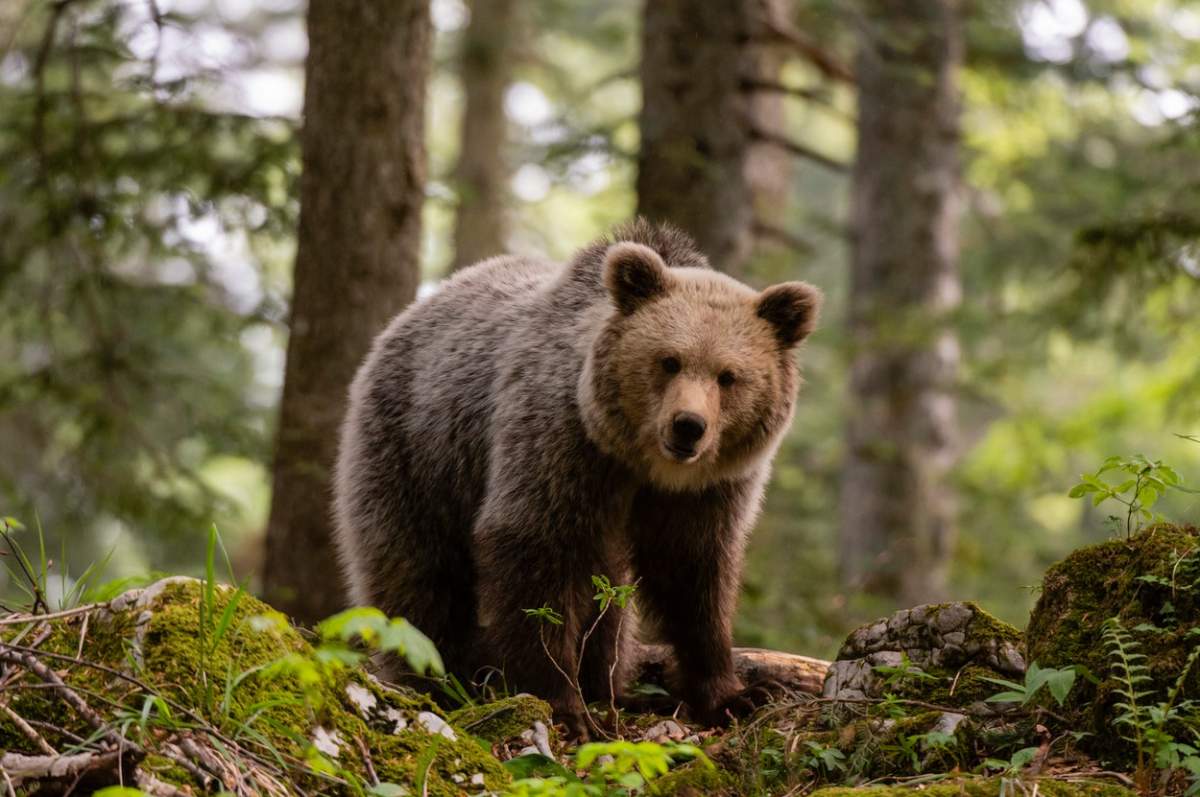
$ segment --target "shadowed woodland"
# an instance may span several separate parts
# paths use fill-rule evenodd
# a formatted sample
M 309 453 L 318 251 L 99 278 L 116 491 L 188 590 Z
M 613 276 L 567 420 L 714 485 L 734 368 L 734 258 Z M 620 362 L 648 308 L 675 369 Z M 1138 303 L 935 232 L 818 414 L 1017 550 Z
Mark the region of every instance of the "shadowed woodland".
M 331 538 L 331 470 L 351 378 L 386 321 L 457 270 L 503 252 L 564 258 L 636 215 L 680 227 L 720 269 L 754 287 L 805 279 L 827 294 L 820 327 L 800 351 L 805 381 L 748 550 L 734 644 L 815 658 L 744 658 L 794 693 L 725 738 L 663 714 L 592 736 L 676 746 L 674 756 L 615 747 L 573 762 L 607 788 L 633 770 L 644 784 L 585 794 L 802 794 L 823 786 L 976 771 L 991 781 L 931 787 L 979 795 L 1041 787 L 1044 794 L 1194 794 L 1200 786 L 1197 521 L 1200 472 L 1200 6 L 1186 0 L 734 0 L 389 0 L 0 0 L 0 505 L 5 541 L 0 596 L 0 751 L 81 751 L 72 771 L 22 792 L 20 769 L 0 792 L 56 795 L 124 771 L 146 793 L 558 794 L 510 786 L 523 748 L 561 764 L 566 753 L 539 701 L 495 693 L 446 713 L 446 700 L 388 692 L 357 669 L 363 645 L 402 654 L 417 671 L 437 669 L 417 629 L 347 610 Z M 307 685 L 274 722 L 300 741 L 245 719 L 278 710 L 273 686 L 238 699 L 225 674 L 259 667 Z M 68 698 L 76 724 L 20 706 L 17 670 Z M 91 639 L 100 666 L 125 672 L 122 688 L 65 675 Z M 200 616 L 200 648 L 182 653 L 167 644 L 175 613 Z M 188 750 L 190 734 L 249 748 L 268 736 L 279 756 Z M 171 743 L 133 742 L 128 727 L 171 714 Z M 1073 772 L 1112 772 L 1100 791 L 1056 792 Z M 399 721 L 439 738 L 465 768 L 401 735 Z M 704 777 L 655 791 L 658 773 L 685 760 Z M 660 659 L 642 667 L 649 705 L 664 695 Z M 196 672 L 214 674 L 201 695 L 172 691 Z M 93 692 L 132 713 L 98 715 Z M 101 603 L 54 621 L 33 614 Z M 968 712 L 999 703 L 1038 711 Z M 308 733 L 314 715 L 338 742 Z M 238 640 L 252 624 L 271 644 Z

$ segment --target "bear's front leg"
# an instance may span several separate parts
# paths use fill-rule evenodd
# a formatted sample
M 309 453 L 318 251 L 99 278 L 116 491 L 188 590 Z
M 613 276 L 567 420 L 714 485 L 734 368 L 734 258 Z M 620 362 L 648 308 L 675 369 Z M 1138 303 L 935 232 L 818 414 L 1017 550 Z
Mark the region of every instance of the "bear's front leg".
M 509 690 L 532 692 L 550 703 L 556 720 L 564 724 L 571 736 L 586 740 L 596 729 L 585 705 L 584 690 L 592 691 L 596 671 L 608 672 L 614 649 L 608 622 L 595 630 L 582 652 L 581 641 L 595 617 L 591 575 L 606 572 L 599 531 L 579 527 L 579 520 L 534 527 L 535 518 L 528 516 L 522 525 L 481 523 L 476 532 L 475 555 L 479 612 L 488 660 L 502 669 Z M 526 611 L 545 607 L 554 611 L 556 621 Z
M 712 724 L 726 724 L 731 716 L 741 716 L 769 699 L 770 692 L 754 684 L 748 690 L 735 673 L 732 657 L 732 623 L 740 587 L 744 546 L 762 493 L 761 479 L 719 484 L 698 493 L 674 493 L 646 487 L 635 496 L 631 519 L 635 571 L 640 579 L 639 606 L 645 616 L 654 621 L 674 651 L 682 695 L 695 719 Z

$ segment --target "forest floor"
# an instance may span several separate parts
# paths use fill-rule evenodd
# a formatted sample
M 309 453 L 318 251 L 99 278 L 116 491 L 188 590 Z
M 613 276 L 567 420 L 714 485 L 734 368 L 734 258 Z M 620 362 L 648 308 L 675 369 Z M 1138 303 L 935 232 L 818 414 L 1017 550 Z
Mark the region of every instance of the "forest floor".
M 1027 629 L 1015 629 L 970 602 L 913 607 L 851 631 L 833 663 L 779 654 L 739 651 L 743 677 L 764 676 L 787 687 L 750 717 L 721 730 L 693 725 L 661 688 L 661 667 L 649 667 L 635 694 L 659 711 L 640 713 L 594 705 L 592 742 L 577 747 L 561 737 L 545 703 L 529 695 L 470 697 L 450 679 L 430 679 L 430 693 L 383 684 L 366 672 L 370 650 L 399 653 L 419 670 L 437 666 L 436 650 L 411 626 L 367 610 L 351 610 L 305 632 L 238 588 L 178 576 L 66 611 L 0 614 L 0 793 L 133 795 L 263 794 L 440 795 L 846 795 L 921 791 L 931 796 L 1193 794 L 1200 790 L 1200 531 L 1158 524 L 1131 536 L 1084 548 L 1049 569 Z

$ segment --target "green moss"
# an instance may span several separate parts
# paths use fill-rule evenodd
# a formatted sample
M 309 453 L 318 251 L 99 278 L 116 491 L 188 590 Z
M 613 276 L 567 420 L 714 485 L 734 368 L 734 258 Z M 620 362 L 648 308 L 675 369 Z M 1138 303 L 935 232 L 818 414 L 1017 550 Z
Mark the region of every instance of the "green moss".
M 813 792 L 809 797 L 908 797 L 918 794 L 922 797 L 998 797 L 1002 794 L 1025 793 L 1034 793 L 1032 784 L 1024 784 L 1024 792 L 1010 785 L 1007 789 L 1003 789 L 1001 779 L 963 779 L 930 784 L 859 787 L 826 787 Z M 1117 785 L 1095 782 L 1067 782 L 1041 778 L 1036 784 L 1036 792 L 1047 797 L 1135 797 L 1135 793 Z
M 982 701 L 1002 689 L 986 678 L 1012 678 L 1012 674 L 1002 673 L 985 666 L 970 664 L 958 670 L 954 670 L 932 667 L 926 671 L 930 678 L 909 678 L 898 684 L 893 692 L 898 697 L 950 708 L 964 709 Z
M 1083 740 L 1083 745 L 1106 759 L 1125 762 L 1130 754 L 1129 747 L 1111 732 L 1115 698 L 1110 663 L 1103 639 L 1103 622 L 1116 616 L 1146 654 L 1152 682 L 1145 686 L 1158 698 L 1173 684 L 1195 643 L 1188 633 L 1200 624 L 1200 534 L 1195 527 L 1155 525 L 1131 537 L 1081 548 L 1048 570 L 1027 631 L 1029 658 L 1043 666 L 1084 665 L 1102 680 L 1098 687 L 1080 678 L 1064 711 L 1076 726 L 1093 734 Z M 1193 671 L 1185 684 L 1183 698 L 1200 698 L 1200 673 Z
M 983 641 L 993 639 L 1012 643 L 1020 648 L 1024 646 L 1024 634 L 1017 628 L 997 618 L 974 602 L 966 602 L 975 612 L 966 632 L 968 641 Z
M 673 770 L 662 777 L 649 783 L 646 793 L 649 797 L 732 797 L 742 793 L 735 789 L 735 780 L 729 773 L 697 763 L 692 763 Z
M 449 714 L 448 718 L 452 725 L 480 738 L 493 743 L 500 742 L 519 736 L 539 721 L 552 729 L 551 708 L 546 702 L 530 695 L 517 695 L 481 705 L 464 707 Z
M 241 595 L 222 639 L 205 652 L 199 643 L 201 584 L 184 578 L 160 582 L 137 603 L 127 598 L 113 602 L 114 610 L 90 613 L 82 657 L 130 674 L 174 706 L 186 706 L 228 737 L 256 740 L 259 753 L 302 761 L 317 726 L 337 742 L 338 754 L 327 756 L 340 771 L 365 781 L 368 771 L 361 747 L 366 748 L 379 779 L 413 788 L 421 782 L 430 797 L 448 797 L 499 789 L 510 779 L 499 763 L 464 732 L 447 725 L 446 736 L 425 727 L 443 717 L 427 696 L 385 687 L 359 670 L 345 670 L 304 690 L 295 673 L 272 674 L 268 665 L 291 652 L 311 657 L 313 650 L 297 630 L 282 624 L 260 631 L 251 619 L 272 613 L 268 606 L 247 595 Z M 136 716 L 145 704 L 146 692 L 139 686 L 92 667 L 76 666 L 59 670 L 68 684 L 108 719 L 120 711 Z M 87 736 L 91 729 L 49 691 L 17 689 L 11 705 L 23 716 L 52 722 L 77 735 Z M 128 732 L 153 755 L 146 762 L 161 780 L 190 786 L 187 773 L 152 751 L 164 728 L 152 728 L 143 738 L 134 725 Z M 51 634 L 39 648 L 73 656 L 80 643 L 83 617 L 53 622 Z M 299 766 L 289 773 L 297 785 L 335 795 L 339 789 Z M 0 724 L 0 743 L 7 749 L 32 752 L 30 742 L 9 724 Z M 236 592 L 223 587 L 216 592 L 212 616 L 220 618 Z M 11 625 L 0 630 L 9 640 L 17 631 Z M 67 740 L 48 738 L 53 745 Z

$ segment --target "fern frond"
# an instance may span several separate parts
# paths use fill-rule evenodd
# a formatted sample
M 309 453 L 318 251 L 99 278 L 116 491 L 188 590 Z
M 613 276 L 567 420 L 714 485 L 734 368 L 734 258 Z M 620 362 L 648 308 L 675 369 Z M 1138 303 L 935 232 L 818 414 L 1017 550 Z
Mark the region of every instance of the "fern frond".
M 1124 628 L 1115 616 L 1104 623 L 1104 643 L 1107 648 L 1118 695 L 1124 699 L 1116 704 L 1120 713 L 1114 721 L 1114 725 L 1127 725 L 1131 730 L 1131 736 L 1123 737 L 1135 745 L 1137 752 L 1138 768 L 1142 767 L 1144 760 L 1144 740 L 1147 732 L 1151 727 L 1145 716 L 1146 712 L 1139 702 L 1153 693 L 1138 688 L 1138 684 L 1150 681 L 1148 669 L 1144 663 L 1145 655 L 1141 653 L 1139 644 Z

